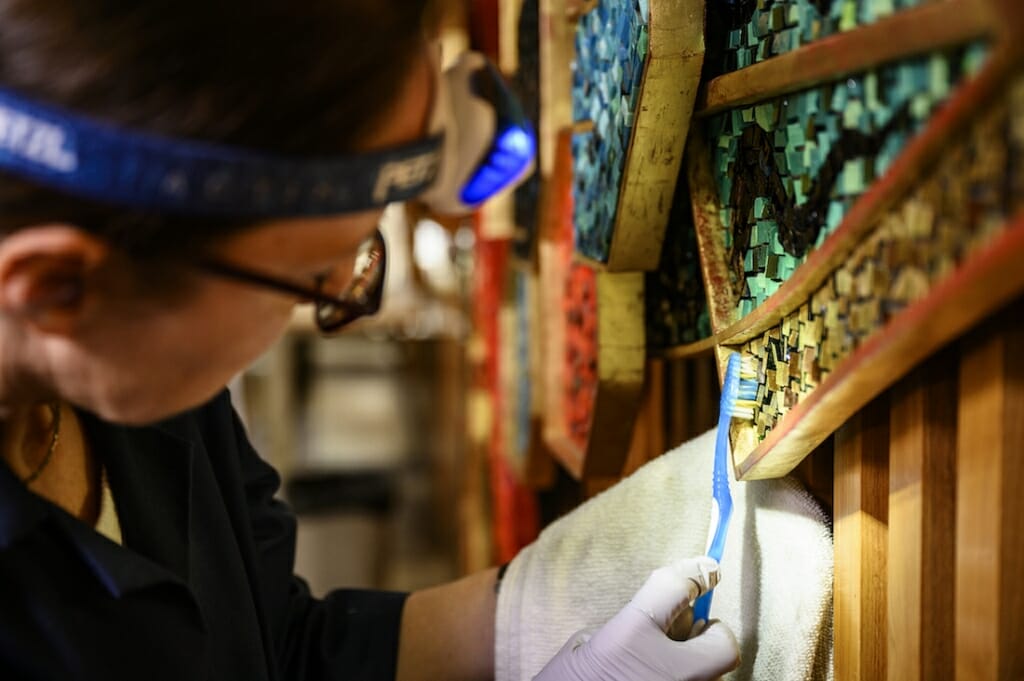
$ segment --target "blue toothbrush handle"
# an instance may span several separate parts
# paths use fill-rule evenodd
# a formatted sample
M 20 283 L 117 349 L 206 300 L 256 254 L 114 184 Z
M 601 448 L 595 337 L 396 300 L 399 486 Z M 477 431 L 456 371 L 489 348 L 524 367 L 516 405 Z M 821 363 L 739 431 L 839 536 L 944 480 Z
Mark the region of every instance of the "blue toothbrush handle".
M 714 466 L 712 477 L 712 492 L 713 502 L 717 507 L 717 525 L 707 551 L 708 556 L 720 562 L 724 552 L 727 531 L 732 514 L 732 500 L 729 488 L 727 452 L 729 444 L 728 438 L 732 409 L 738 397 L 740 386 L 741 359 L 739 355 L 734 354 L 729 357 L 724 378 L 716 437 Z M 709 590 L 695 601 L 693 608 L 693 621 L 708 622 L 713 590 Z
M 707 622 L 709 618 L 710 608 L 712 598 L 713 590 L 711 590 L 699 597 L 695 602 L 693 608 L 693 622 L 695 623 L 701 620 Z

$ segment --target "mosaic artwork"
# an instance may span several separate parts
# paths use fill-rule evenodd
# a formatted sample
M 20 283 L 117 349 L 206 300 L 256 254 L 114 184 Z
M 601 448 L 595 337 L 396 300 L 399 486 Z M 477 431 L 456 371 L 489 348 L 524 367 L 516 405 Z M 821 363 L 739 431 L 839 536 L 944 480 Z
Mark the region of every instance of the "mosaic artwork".
M 933 286 L 954 271 L 974 250 L 990 242 L 1006 228 L 1008 218 L 1024 209 L 1024 80 L 1020 79 L 1008 99 L 989 111 L 944 153 L 940 165 L 900 204 L 878 222 L 874 230 L 800 308 L 783 319 L 781 323 L 744 345 L 741 351 L 755 357 L 759 365 L 759 385 L 754 423 L 758 440 L 762 440 L 778 421 L 829 375 L 854 350 L 912 302 L 925 296 Z
M 930 0 L 724 0 L 708 4 L 709 35 L 725 37 L 717 45 L 709 45 L 709 58 L 706 75 L 713 76 L 733 71 L 793 50 L 824 37 L 865 25 L 899 11 L 923 4 Z
M 566 433 L 575 445 L 582 449 L 586 449 L 590 431 L 598 383 L 597 312 L 597 287 L 595 271 L 584 265 L 574 263 L 566 284 L 565 306 L 566 326 L 566 346 L 564 382 Z
M 725 113 L 710 119 L 707 130 L 713 149 L 713 167 L 718 185 L 720 213 L 739 316 L 744 316 L 768 299 L 804 260 L 807 252 L 834 231 L 854 203 L 876 179 L 882 176 L 913 135 L 920 130 L 961 79 L 979 69 L 987 52 L 983 45 L 974 45 L 896 63 L 850 78 Z
M 698 246 L 690 202 L 689 188 L 684 172 L 677 184 L 658 269 L 645 274 L 645 312 L 648 347 L 661 349 L 692 343 L 710 336 L 711 330 L 704 284 L 700 266 Z
M 595 260 L 607 262 L 625 158 L 631 136 L 648 46 L 649 7 L 647 0 L 610 0 L 601 2 L 579 21 L 575 38 L 576 58 L 573 69 L 573 115 L 575 120 L 593 122 L 593 131 L 574 136 L 573 143 L 575 216 L 575 243 L 577 251 Z

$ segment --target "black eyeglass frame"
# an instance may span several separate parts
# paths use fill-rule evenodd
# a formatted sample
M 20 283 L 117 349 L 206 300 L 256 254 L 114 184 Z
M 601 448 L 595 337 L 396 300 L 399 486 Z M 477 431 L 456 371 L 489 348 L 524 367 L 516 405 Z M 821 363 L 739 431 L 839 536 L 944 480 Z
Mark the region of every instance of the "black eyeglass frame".
M 200 257 L 193 263 L 206 273 L 223 278 L 269 289 L 310 301 L 314 306 L 314 322 L 321 333 L 333 333 L 358 319 L 375 314 L 381 306 L 386 270 L 386 244 L 382 234 L 378 228 L 362 245 L 356 260 L 356 268 L 353 278 L 342 294 L 338 296 L 327 294 L 322 289 L 327 277 L 319 277 L 313 287 L 293 282 L 246 267 L 207 256 Z M 359 266 L 363 258 L 369 258 L 369 263 Z

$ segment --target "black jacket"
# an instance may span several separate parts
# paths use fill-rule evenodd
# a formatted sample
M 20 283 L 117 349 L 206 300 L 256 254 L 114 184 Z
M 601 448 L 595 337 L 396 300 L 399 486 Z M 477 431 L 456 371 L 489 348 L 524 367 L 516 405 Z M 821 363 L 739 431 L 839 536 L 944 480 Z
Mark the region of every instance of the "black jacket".
M 341 590 L 320 601 L 311 597 L 305 583 L 292 575 L 296 527 L 293 515 L 274 496 L 280 481 L 275 471 L 255 454 L 225 392 L 203 407 L 148 428 L 116 427 L 82 413 L 88 441 L 106 467 L 121 523 L 124 546 L 117 545 L 53 505 L 27 491 L 6 466 L 0 465 L 0 679 L 181 680 L 255 681 L 270 680 L 379 680 L 394 678 L 403 594 Z

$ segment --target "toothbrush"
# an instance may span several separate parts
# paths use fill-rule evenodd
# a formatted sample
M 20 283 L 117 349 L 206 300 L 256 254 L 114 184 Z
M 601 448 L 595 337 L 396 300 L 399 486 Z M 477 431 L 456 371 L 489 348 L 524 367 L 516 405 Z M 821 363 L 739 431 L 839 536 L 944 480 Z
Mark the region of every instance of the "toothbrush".
M 732 499 L 729 488 L 728 459 L 730 422 L 732 418 L 752 420 L 758 386 L 755 360 L 751 357 L 733 353 L 728 358 L 723 383 L 717 429 L 712 486 L 713 499 L 711 524 L 709 530 L 709 543 L 706 555 L 721 562 L 732 509 Z M 710 590 L 696 601 L 693 608 L 693 622 L 708 621 L 712 595 Z

